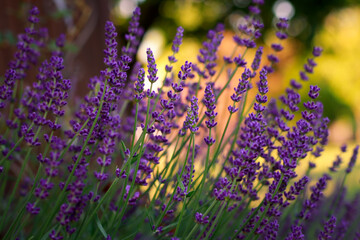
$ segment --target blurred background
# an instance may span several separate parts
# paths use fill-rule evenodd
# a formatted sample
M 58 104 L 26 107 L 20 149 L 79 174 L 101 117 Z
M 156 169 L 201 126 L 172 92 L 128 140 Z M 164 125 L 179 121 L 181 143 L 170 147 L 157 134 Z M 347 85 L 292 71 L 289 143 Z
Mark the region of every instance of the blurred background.
M 65 59 L 65 76 L 71 78 L 73 82 L 72 96 L 82 97 L 87 91 L 86 85 L 89 78 L 98 74 L 103 67 L 104 29 L 105 21 L 109 19 L 116 24 L 119 34 L 119 44 L 124 45 L 124 36 L 127 30 L 129 20 L 135 7 L 140 5 L 142 14 L 140 24 L 146 30 L 136 60 L 144 64 L 146 60 L 145 49 L 151 47 L 160 66 L 164 66 L 171 51 L 171 43 L 178 26 L 185 28 L 183 44 L 178 55 L 179 63 L 189 60 L 196 62 L 196 56 L 208 30 L 220 22 L 225 24 L 225 38 L 219 50 L 219 56 L 229 56 L 233 48 L 232 34 L 241 18 L 246 14 L 251 0 L 100 0 L 39 0 L 35 1 L 13 0 L 2 0 L 0 11 L 0 72 L 2 77 L 15 50 L 17 34 L 22 32 L 25 25 L 27 13 L 32 5 L 37 5 L 40 10 L 40 25 L 49 28 L 49 35 L 52 40 L 62 33 L 66 33 L 67 41 Z M 299 72 L 311 53 L 312 47 L 319 44 L 324 50 L 323 55 L 317 59 L 318 65 L 310 79 L 311 83 L 319 85 L 321 89 L 320 98 L 324 104 L 325 115 L 330 118 L 330 143 L 323 156 L 324 160 L 317 162 L 321 173 L 321 166 L 328 167 L 339 152 L 339 146 L 349 142 L 348 154 L 344 158 L 346 165 L 351 153 L 351 149 L 360 139 L 360 29 L 360 0 L 267 0 L 261 13 L 265 26 L 264 33 L 258 44 L 265 46 L 265 55 L 274 39 L 274 25 L 276 17 L 286 17 L 290 19 L 289 38 L 284 44 L 285 48 L 280 57 L 280 62 L 269 80 L 271 95 L 276 96 L 281 94 L 288 84 L 291 78 L 299 79 Z M 348 181 L 359 183 L 358 177 L 353 173 Z M 255 52 L 249 52 L 250 62 Z M 161 68 L 160 75 L 164 74 Z

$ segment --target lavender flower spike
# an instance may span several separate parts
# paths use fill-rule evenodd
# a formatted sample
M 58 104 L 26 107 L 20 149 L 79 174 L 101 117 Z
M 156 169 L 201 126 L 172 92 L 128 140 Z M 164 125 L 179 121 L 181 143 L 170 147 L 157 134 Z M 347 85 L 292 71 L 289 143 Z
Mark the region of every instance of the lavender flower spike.
M 172 49 L 173 55 L 169 56 L 168 59 L 170 64 L 165 66 L 166 73 L 167 72 L 171 72 L 173 67 L 172 68 L 171 64 L 177 62 L 177 59 L 175 58 L 175 54 L 179 52 L 179 47 L 182 43 L 184 29 L 181 26 L 177 28 L 177 32 L 175 37 L 173 40 Z
M 206 86 L 205 90 L 205 94 L 203 102 L 207 109 L 207 111 L 205 111 L 205 115 L 210 119 L 207 121 L 205 121 L 206 126 L 210 129 L 216 126 L 217 124 L 218 123 L 214 120 L 218 113 L 214 111 L 216 107 L 215 102 L 215 96 L 212 89 L 212 84 L 210 83 Z M 207 136 L 207 137 L 204 138 L 204 140 L 207 145 L 211 145 L 215 143 L 215 139 L 212 137 Z
M 261 60 L 261 59 L 263 52 L 263 47 L 259 47 L 256 52 L 255 57 L 251 66 L 251 68 L 254 70 L 252 71 L 256 71 L 259 68 Z
M 332 235 L 336 226 L 336 218 L 335 216 L 331 216 L 329 220 L 325 223 L 324 228 L 324 230 L 320 232 L 318 236 L 318 240 L 328 240 L 332 239 Z
M 132 58 L 136 54 L 137 48 L 140 42 L 141 41 L 139 41 L 144 32 L 142 28 L 140 26 L 139 28 L 139 23 L 141 12 L 139 7 L 136 7 L 133 13 L 133 15 L 129 23 L 128 32 L 129 33 L 125 35 L 125 39 L 129 42 L 127 47 L 126 45 L 122 47 L 122 53 Z
M 193 133 L 198 132 L 196 131 L 200 128 L 196 126 L 198 121 L 199 121 L 198 111 L 199 109 L 198 104 L 198 100 L 194 95 L 191 100 L 191 105 L 187 110 L 187 115 L 185 120 L 183 124 L 183 128 L 180 130 L 183 134 L 188 128 Z
M 151 83 L 155 83 L 158 79 L 157 74 L 157 66 L 155 62 L 155 59 L 153 53 L 149 47 L 146 52 L 147 54 L 147 58 L 148 66 L 147 64 L 148 70 L 148 74 L 150 75 L 147 75 L 148 79 Z
M 179 51 L 179 46 L 182 44 L 183 36 L 184 29 L 181 26 L 177 28 L 177 32 L 175 37 L 173 41 L 172 47 L 172 51 L 175 53 L 178 53 Z
M 354 148 L 353 153 L 353 154 L 348 165 L 347 170 L 346 168 L 346 173 L 350 173 L 352 170 L 356 162 L 359 149 L 359 145 L 358 145 Z
M 144 80 L 145 72 L 143 68 L 140 68 L 138 72 L 137 82 L 136 80 L 135 85 L 135 95 L 134 97 L 136 101 L 140 101 L 143 97 L 144 85 L 145 87 Z

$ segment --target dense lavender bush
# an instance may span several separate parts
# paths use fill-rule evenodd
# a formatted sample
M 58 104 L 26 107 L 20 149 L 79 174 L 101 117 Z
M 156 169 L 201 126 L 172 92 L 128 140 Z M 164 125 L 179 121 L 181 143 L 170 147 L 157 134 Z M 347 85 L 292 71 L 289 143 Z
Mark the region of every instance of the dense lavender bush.
M 38 11 L 36 7 L 30 10 L 29 25 L 18 38 L 17 51 L 4 76 L 0 89 L 1 126 L 0 195 L 0 235 L 2 239 L 272 239 L 359 239 L 359 193 L 352 199 L 346 198 L 345 180 L 356 163 L 359 146 L 355 147 L 347 168 L 343 173 L 343 180 L 337 191 L 325 198 L 323 193 L 331 179 L 332 172 L 337 172 L 344 159 L 341 154 L 347 150 L 343 145 L 330 170 L 310 185 L 310 173 L 328 142 L 328 118 L 323 115 L 323 105 L 318 99 L 320 88 L 309 81 L 322 50 L 316 46 L 300 74 L 300 81 L 291 80 L 289 86 L 278 99 L 268 99 L 268 83 L 279 59 L 277 55 L 283 48 L 281 42 L 287 38 L 288 19 L 279 19 L 276 25 L 278 42 L 271 44 L 272 53 L 266 56 L 270 64 L 264 64 L 263 47 L 257 45 L 263 26 L 258 15 L 264 0 L 253 0 L 243 24 L 238 26 L 238 33 L 233 38 L 237 45 L 244 53 L 218 59 L 218 50 L 223 38 L 224 26 L 220 25 L 208 32 L 207 38 L 199 52 L 197 63 L 185 61 L 178 72 L 173 68 L 181 49 L 184 30 L 179 26 L 173 42 L 167 66 L 158 66 L 152 50 L 147 48 L 147 65 L 146 69 L 134 60 L 144 31 L 139 27 L 140 9 L 135 10 L 125 37 L 127 44 L 119 48 L 117 44 L 117 35 L 113 22 L 106 22 L 104 69 L 88 83 L 89 91 L 79 105 L 68 106 L 71 81 L 62 76 L 65 35 L 61 35 L 56 41 L 56 48 L 50 55 L 46 54 L 47 31 L 39 27 Z M 226 115 L 221 117 L 227 121 L 225 125 L 218 124 L 219 99 L 232 80 L 238 83 L 229 97 L 231 101 Z M 225 86 L 220 87 L 218 80 L 224 69 L 230 69 Z M 298 176 L 296 167 L 309 162 L 308 170 L 304 176 Z M 250 48 L 257 50 L 252 62 L 245 62 L 245 55 Z M 29 85 L 28 69 L 38 67 L 36 77 Z M 165 68 L 166 75 L 163 80 L 158 77 L 158 68 Z M 309 96 L 302 100 L 298 91 L 304 88 Z M 249 90 L 256 93 L 254 100 L 248 97 Z M 160 88 L 155 90 L 154 83 L 161 81 Z M 144 88 L 148 80 L 150 87 Z

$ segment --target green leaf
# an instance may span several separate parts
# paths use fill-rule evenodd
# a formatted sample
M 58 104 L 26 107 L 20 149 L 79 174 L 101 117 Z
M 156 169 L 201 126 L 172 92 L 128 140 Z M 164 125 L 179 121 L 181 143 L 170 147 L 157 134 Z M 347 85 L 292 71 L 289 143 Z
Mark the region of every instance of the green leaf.
M 120 141 L 122 148 L 122 150 L 125 151 L 126 150 L 126 146 L 123 140 Z
M 126 147 L 125 143 L 121 140 L 120 142 L 121 144 L 120 153 L 123 159 L 125 158 L 125 153 L 124 153 L 126 149 Z
M 182 190 L 183 192 L 185 189 L 185 188 L 181 179 L 179 175 L 177 175 L 177 179 L 179 183 L 180 187 Z
M 158 180 L 159 174 L 159 168 L 157 168 L 156 173 L 155 175 Z
M 134 157 L 133 158 L 131 162 L 132 165 L 134 163 L 137 162 L 138 159 L 142 156 L 143 156 L 144 151 L 145 153 L 145 148 L 144 148 Z
M 105 239 L 107 238 L 107 234 L 100 221 L 97 215 L 96 219 L 96 223 L 100 231 L 103 235 Z
M 152 226 L 154 226 L 155 225 L 153 220 L 149 213 L 147 208 L 145 208 L 147 217 L 148 217 L 149 221 L 149 225 L 151 230 L 152 230 Z
M 189 198 L 194 195 L 195 191 L 190 191 L 187 195 L 186 194 L 187 198 Z
M 134 164 L 136 162 L 138 162 L 136 161 L 140 158 L 140 154 L 139 154 L 134 157 L 133 158 L 131 162 L 131 164 Z
M 138 231 L 137 231 L 121 239 L 124 240 L 130 239 L 138 233 Z

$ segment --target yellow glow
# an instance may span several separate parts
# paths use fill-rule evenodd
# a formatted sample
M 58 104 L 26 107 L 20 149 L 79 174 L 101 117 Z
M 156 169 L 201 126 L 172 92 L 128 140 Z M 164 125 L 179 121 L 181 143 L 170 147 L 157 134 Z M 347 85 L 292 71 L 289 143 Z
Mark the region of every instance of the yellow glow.
M 360 53 L 360 8 L 347 8 L 329 15 L 326 20 L 323 30 L 316 36 L 316 42 L 325 49 L 324 54 L 318 60 L 319 65 L 316 71 L 316 75 L 323 79 L 327 80 L 335 95 L 342 99 L 357 112 L 358 116 L 360 112 L 360 93 L 360 63 L 359 59 Z

